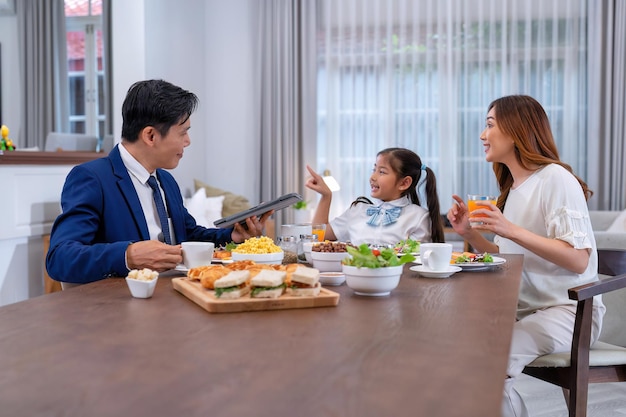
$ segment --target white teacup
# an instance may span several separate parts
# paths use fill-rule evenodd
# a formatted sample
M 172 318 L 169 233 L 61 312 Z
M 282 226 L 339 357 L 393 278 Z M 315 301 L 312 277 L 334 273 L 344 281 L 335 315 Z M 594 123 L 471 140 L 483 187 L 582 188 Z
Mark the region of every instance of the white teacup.
M 445 271 L 449 268 L 452 254 L 452 244 L 446 243 L 420 243 L 420 256 L 423 266 L 433 271 Z
M 183 255 L 183 262 L 186 268 L 189 269 L 211 264 L 213 257 L 215 244 L 211 242 L 202 242 L 190 241 L 188 242 L 182 242 L 181 244 Z

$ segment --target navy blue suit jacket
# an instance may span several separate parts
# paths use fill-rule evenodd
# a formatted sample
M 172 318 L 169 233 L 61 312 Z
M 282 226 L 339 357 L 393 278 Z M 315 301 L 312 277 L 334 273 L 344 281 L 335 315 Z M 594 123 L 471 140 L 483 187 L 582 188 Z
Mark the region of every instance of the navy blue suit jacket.
M 77 283 L 86 283 L 113 276 L 126 276 L 128 271 L 125 262 L 125 252 L 130 243 L 150 239 L 147 223 L 135 188 L 116 146 L 108 156 L 73 167 L 66 179 L 61 196 L 62 214 L 56 219 L 51 232 L 50 248 L 46 258 L 46 265 L 49 276 L 57 281 Z M 159 168 L 156 174 L 163 190 L 177 243 L 185 241 L 211 241 L 218 245 L 230 242 L 232 229 L 208 229 L 198 225 L 183 205 L 180 189 L 172 174 Z

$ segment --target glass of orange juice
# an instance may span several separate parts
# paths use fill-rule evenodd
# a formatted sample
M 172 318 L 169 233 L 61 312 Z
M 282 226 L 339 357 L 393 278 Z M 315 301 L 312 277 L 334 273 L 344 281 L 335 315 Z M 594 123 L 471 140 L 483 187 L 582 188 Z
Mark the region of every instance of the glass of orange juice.
M 317 236 L 317 241 L 319 242 L 323 242 L 325 238 L 325 236 L 326 224 L 312 224 L 312 234 L 318 235 Z
M 489 209 L 488 203 L 496 204 L 497 200 L 495 196 L 485 195 L 479 195 L 469 194 L 467 201 L 467 205 L 470 217 L 487 217 L 483 214 L 478 214 L 473 215 L 472 212 L 478 209 Z M 479 221 L 472 221 L 470 223 L 472 227 L 482 225 L 483 223 Z

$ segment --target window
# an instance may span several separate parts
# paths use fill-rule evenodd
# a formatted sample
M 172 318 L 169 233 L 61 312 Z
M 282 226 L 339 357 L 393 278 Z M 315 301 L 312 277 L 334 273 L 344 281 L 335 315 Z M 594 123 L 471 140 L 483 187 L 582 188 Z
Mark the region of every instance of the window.
M 83 133 L 92 134 L 102 138 L 105 133 L 104 80 L 102 26 L 102 0 L 65 0 L 66 29 L 67 33 L 67 54 L 68 78 L 70 105 L 70 131 L 74 133 Z
M 322 29 L 318 41 L 318 170 L 329 169 L 341 184 L 341 190 L 333 200 L 343 205 L 338 212 L 334 207 L 331 215 L 339 214 L 359 195 L 369 196 L 368 179 L 378 151 L 391 146 L 405 147 L 415 151 L 436 174 L 441 207 L 444 212 L 450 207 L 452 194 L 486 193 L 498 195 L 498 188 L 490 164 L 485 161 L 479 136 L 484 127 L 487 105 L 496 98 L 511 94 L 526 94 L 534 97 L 546 108 L 562 160 L 571 165 L 576 173 L 584 178 L 585 170 L 586 107 L 586 4 L 584 0 L 525 1 L 453 0 L 393 0 L 382 2 L 371 0 L 347 0 L 340 2 L 325 0 L 319 14 Z

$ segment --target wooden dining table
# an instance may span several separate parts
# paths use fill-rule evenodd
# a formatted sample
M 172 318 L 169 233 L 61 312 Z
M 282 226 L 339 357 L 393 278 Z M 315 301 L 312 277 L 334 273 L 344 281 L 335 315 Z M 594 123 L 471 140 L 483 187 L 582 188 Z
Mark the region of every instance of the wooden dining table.
M 8 416 L 151 416 L 348 416 L 499 417 L 502 394 L 522 268 L 522 255 L 501 255 L 507 262 L 488 271 L 461 271 L 446 279 L 421 277 L 406 264 L 399 286 L 386 297 L 357 296 L 346 284 L 328 288 L 340 294 L 338 305 L 330 307 L 230 313 L 209 313 L 173 288 L 171 279 L 177 273 L 162 273 L 152 299 L 132 299 L 124 279 L 112 278 L 0 307 L 0 414 Z

